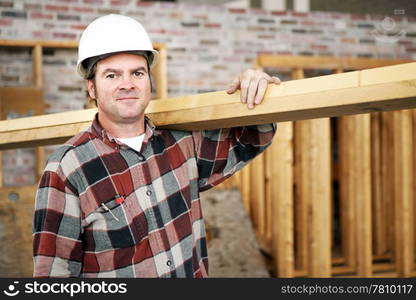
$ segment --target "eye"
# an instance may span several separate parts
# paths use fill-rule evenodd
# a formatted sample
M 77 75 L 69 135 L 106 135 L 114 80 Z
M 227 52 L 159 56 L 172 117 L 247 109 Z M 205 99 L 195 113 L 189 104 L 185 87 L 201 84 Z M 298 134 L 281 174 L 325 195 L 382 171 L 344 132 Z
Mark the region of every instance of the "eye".
M 115 78 L 115 74 L 114 73 L 110 73 L 106 75 L 105 78 L 110 78 L 111 79 Z
M 144 76 L 144 72 L 140 71 L 136 71 L 132 74 L 135 75 L 133 76 L 140 77 Z

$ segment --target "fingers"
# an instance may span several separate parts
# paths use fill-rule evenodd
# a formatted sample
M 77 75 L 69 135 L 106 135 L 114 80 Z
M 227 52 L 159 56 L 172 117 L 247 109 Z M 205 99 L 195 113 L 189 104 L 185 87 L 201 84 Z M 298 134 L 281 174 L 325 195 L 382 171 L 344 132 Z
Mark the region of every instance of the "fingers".
M 251 109 L 256 105 L 261 103 L 263 99 L 267 89 L 269 83 L 278 84 L 282 83 L 279 78 L 275 76 L 272 77 L 260 70 L 256 70 L 248 69 L 235 78 L 226 92 L 230 94 L 234 93 L 236 90 L 240 89 L 240 99 L 242 103 L 246 103 L 248 108 Z
M 225 91 L 229 94 L 232 94 L 233 93 L 238 89 L 240 88 L 240 81 L 239 77 L 236 77 L 230 85 L 228 89 Z
M 255 97 L 254 103 L 257 105 L 261 103 L 264 95 L 266 91 L 268 84 L 267 80 L 263 79 L 264 80 L 260 80 L 258 86 L 257 93 Z
M 281 81 L 278 77 L 274 76 L 271 77 L 271 82 L 269 83 L 273 83 L 278 85 L 282 82 Z
M 249 69 L 244 72 L 241 76 L 242 77 L 241 84 L 241 94 L 240 98 L 242 103 L 247 103 L 248 108 L 250 108 L 250 109 L 254 107 L 254 100 L 256 96 L 259 83 L 259 82 L 262 78 L 262 74 L 263 75 L 269 76 L 261 71 L 257 71 Z

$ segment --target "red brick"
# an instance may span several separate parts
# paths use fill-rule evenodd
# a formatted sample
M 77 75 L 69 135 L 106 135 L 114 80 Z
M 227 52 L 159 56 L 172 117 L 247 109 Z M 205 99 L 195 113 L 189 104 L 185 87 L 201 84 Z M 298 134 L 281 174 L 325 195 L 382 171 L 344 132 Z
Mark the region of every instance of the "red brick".
M 217 23 L 208 23 L 204 25 L 206 26 L 204 27 L 209 28 L 221 28 L 221 24 Z
M 69 10 L 69 6 L 50 5 L 45 5 L 45 9 L 50 11 L 61 12 L 67 12 Z
M 56 32 L 53 33 L 53 38 L 62 39 L 70 39 L 75 40 L 77 37 L 77 35 L 72 33 Z
M 84 3 L 89 4 L 103 4 L 103 0 L 83 0 Z
M 81 13 L 93 13 L 94 11 L 94 9 L 90 7 L 72 7 L 72 11 L 73 11 Z
M 76 25 L 71 25 L 70 27 L 71 29 L 83 31 L 87 26 L 88 25 L 83 25 L 80 24 Z
M 127 5 L 129 4 L 130 0 L 111 0 L 110 5 L 114 6 L 118 6 Z
M 350 17 L 351 15 L 351 20 L 365 20 L 367 19 L 367 15 L 365 14 L 351 14 Z
M 274 15 L 286 15 L 289 13 L 286 11 L 272 11 L 271 14 Z
M 31 12 L 30 14 L 30 18 L 35 19 L 46 19 L 50 20 L 53 19 L 53 15 L 51 14 L 47 14 L 40 12 Z
M 312 44 L 311 47 L 311 49 L 316 50 L 321 50 L 319 51 L 327 50 L 328 46 L 324 45 L 320 45 Z
M 12 20 L 10 19 L 0 19 L 0 26 L 8 26 L 12 25 Z
M 315 25 L 315 22 L 310 20 L 303 20 L 302 22 L 301 20 L 301 25 L 307 26 L 311 26 Z
M 399 40 L 397 43 L 400 45 L 406 45 L 404 46 L 412 45 L 413 43 L 412 41 L 408 40 Z
M 143 7 L 150 7 L 155 5 L 155 3 L 153 2 L 143 2 L 139 0 L 138 2 L 137 0 L 136 6 Z
M 104 8 L 106 9 L 100 9 L 100 7 L 97 11 L 98 14 L 104 14 L 102 15 L 109 14 L 120 14 L 120 10 L 118 9 L 110 9 Z
M 345 14 L 337 13 L 331 13 L 330 15 L 332 19 L 345 19 L 346 17 L 346 15 Z
M 305 17 L 309 16 L 309 13 L 303 12 L 292 12 L 292 16 L 299 17 Z
M 231 13 L 236 13 L 236 14 L 240 13 L 239 14 L 247 12 L 246 11 L 246 9 L 242 8 L 230 8 L 227 10 Z
M 250 13 L 254 15 L 268 15 L 268 11 L 264 9 L 256 8 L 250 8 Z
M 32 34 L 33 37 L 39 39 L 45 39 L 47 38 L 47 34 L 45 32 L 41 31 L 33 31 Z

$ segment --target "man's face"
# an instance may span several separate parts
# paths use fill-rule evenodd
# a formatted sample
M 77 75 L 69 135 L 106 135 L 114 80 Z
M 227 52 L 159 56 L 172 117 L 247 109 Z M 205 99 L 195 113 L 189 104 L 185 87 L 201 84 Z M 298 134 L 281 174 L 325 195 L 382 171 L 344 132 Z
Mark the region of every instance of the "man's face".
M 87 80 L 87 87 L 90 97 L 95 98 L 97 102 L 100 121 L 102 119 L 113 124 L 129 123 L 133 123 L 143 119 L 145 109 L 150 101 L 151 93 L 151 86 L 149 72 L 147 66 L 147 62 L 144 57 L 132 54 L 120 53 L 108 57 L 98 62 L 95 77 L 95 85 L 92 80 Z

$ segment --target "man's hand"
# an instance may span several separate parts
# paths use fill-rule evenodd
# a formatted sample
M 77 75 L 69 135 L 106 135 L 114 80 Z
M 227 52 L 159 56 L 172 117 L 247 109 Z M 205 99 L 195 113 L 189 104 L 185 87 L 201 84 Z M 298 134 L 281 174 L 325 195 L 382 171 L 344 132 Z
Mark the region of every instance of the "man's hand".
M 272 77 L 260 70 L 247 69 L 237 77 L 234 80 L 227 91 L 228 95 L 233 93 L 240 88 L 241 94 L 240 98 L 242 103 L 247 103 L 247 108 L 252 109 L 256 105 L 261 103 L 269 83 L 280 84 L 280 79 L 274 76 Z

